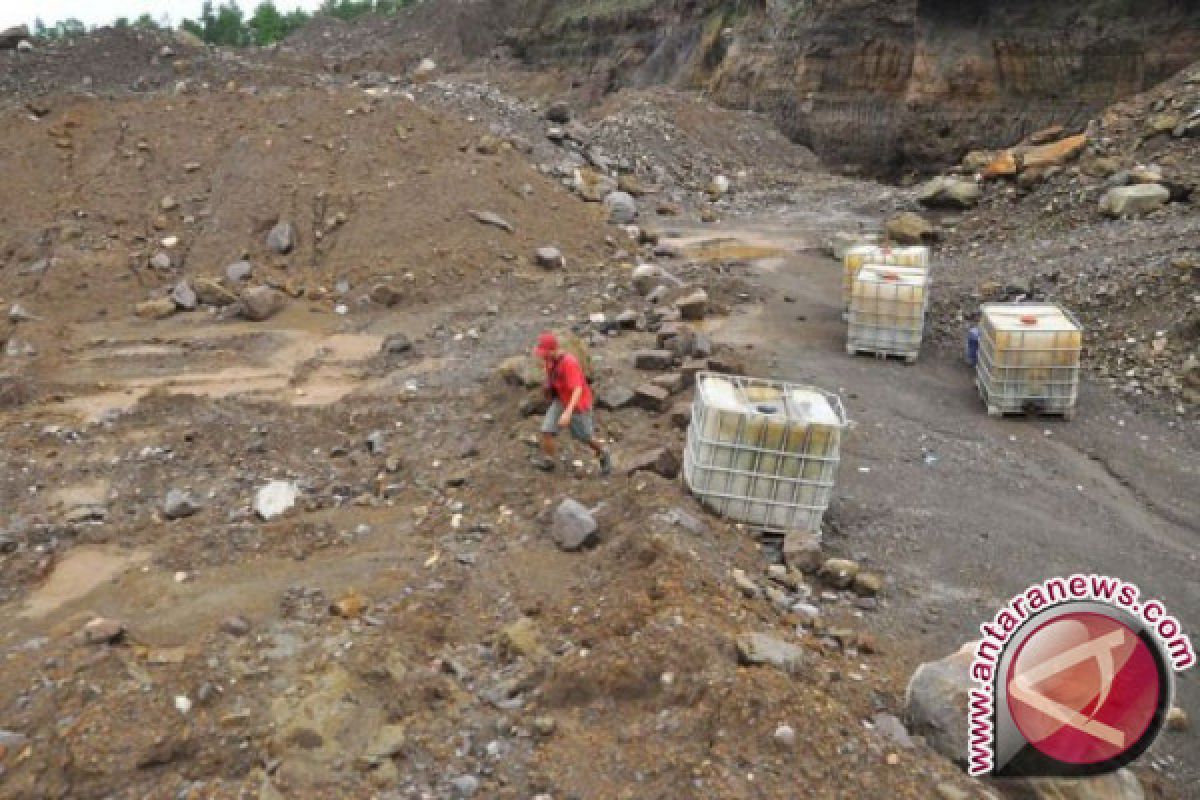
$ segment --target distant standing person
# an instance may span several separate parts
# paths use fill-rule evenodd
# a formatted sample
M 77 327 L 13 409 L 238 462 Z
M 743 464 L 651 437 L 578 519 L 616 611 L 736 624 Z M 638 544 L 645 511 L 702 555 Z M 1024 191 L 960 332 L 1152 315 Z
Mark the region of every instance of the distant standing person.
M 571 353 L 561 350 L 557 338 L 552 332 L 547 331 L 540 334 L 533 354 L 542 361 L 546 375 L 545 391 L 553 398 L 541 428 L 541 454 L 534 458 L 534 466 L 546 472 L 555 470 L 557 450 L 555 437 L 562 428 L 569 428 L 572 437 L 588 445 L 599 458 L 601 475 L 610 475 L 612 466 L 611 454 L 596 438 L 593 409 L 593 395 L 578 359 Z

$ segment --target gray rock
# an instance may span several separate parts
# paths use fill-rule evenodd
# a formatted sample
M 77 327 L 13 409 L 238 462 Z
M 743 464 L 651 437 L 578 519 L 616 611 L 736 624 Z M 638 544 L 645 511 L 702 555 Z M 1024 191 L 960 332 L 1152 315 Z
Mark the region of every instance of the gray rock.
M 1180 122 L 1172 132 L 1172 135 L 1176 138 L 1193 138 L 1200 137 L 1200 115 L 1195 114 Z
M 482 224 L 498 228 L 509 233 L 515 233 L 515 227 L 509 222 L 495 213 L 488 211 L 469 210 L 468 213 L 478 222 Z
M 590 510 L 570 497 L 564 499 L 554 511 L 551 535 L 560 548 L 567 551 L 576 551 L 595 542 L 598 530 L 598 525 Z
M 190 493 L 181 490 L 173 489 L 167 492 L 162 508 L 163 515 L 168 521 L 192 516 L 200 510 L 201 506 L 191 497 Z
M 638 214 L 636 201 L 630 194 L 620 191 L 614 191 L 608 193 L 604 198 L 604 204 L 609 214 L 609 222 L 616 224 L 631 224 L 636 221 Z
M 645 410 L 660 413 L 668 410 L 670 403 L 670 393 L 666 388 L 649 383 L 636 386 L 635 391 L 634 405 Z
M 702 535 L 707 532 L 707 527 L 704 521 L 696 516 L 681 508 L 673 508 L 668 512 L 668 516 L 672 524 L 682 528 L 693 535 Z
M 703 319 L 707 309 L 709 297 L 703 289 L 698 289 L 676 300 L 675 305 L 684 320 L 694 321 Z
M 369 299 L 373 302 L 388 308 L 394 307 L 404 300 L 404 295 L 403 291 L 387 284 L 378 284 L 372 288 L 369 294 Z
M 597 405 L 601 410 L 615 411 L 631 406 L 635 399 L 635 393 L 627 387 L 621 386 L 611 386 L 600 392 L 597 397 Z
M 981 189 L 975 181 L 942 176 L 935 178 L 918 189 L 917 198 L 921 205 L 929 208 L 950 209 L 968 209 L 977 205 L 982 195 Z
M 545 269 L 561 269 L 565 267 L 565 257 L 557 248 L 547 246 L 538 248 L 535 252 L 535 260 L 537 265 Z
M 662 275 L 662 271 L 658 266 L 651 264 L 641 264 L 635 267 L 631 275 L 631 280 L 636 291 L 640 294 L 644 296 L 648 294 L 661 283 Z
M 152 258 L 150 262 L 151 267 L 160 271 L 166 271 L 172 269 L 172 261 L 168 253 L 162 252 L 157 252 Z
M 374 455 L 380 455 L 384 453 L 386 449 L 386 435 L 384 431 L 380 430 L 374 430 L 366 437 L 366 445 L 368 452 Z
M 220 626 L 221 630 L 227 634 L 233 636 L 243 636 L 249 633 L 251 627 L 249 621 L 240 615 L 234 615 L 223 620 Z
M 270 318 L 282 310 L 285 304 L 284 296 L 278 291 L 265 286 L 250 287 L 242 292 L 239 299 L 241 304 L 241 315 L 245 318 L 252 321 L 264 321 Z
M 738 636 L 736 643 L 739 662 L 746 665 L 760 665 L 771 666 L 792 675 L 799 674 L 804 668 L 808 660 L 806 652 L 800 647 L 763 633 L 746 633 Z
M 410 339 L 404 333 L 393 333 L 386 337 L 381 346 L 381 352 L 386 355 L 397 355 L 412 351 L 412 344 Z
M 281 221 L 272 228 L 267 237 L 266 244 L 270 250 L 278 254 L 285 255 L 293 251 L 296 245 L 296 234 L 294 226 L 289 222 Z
M 669 350 L 640 350 L 634 353 L 634 367 L 643 370 L 665 370 L 671 367 L 675 354 Z
M 190 282 L 185 279 L 176 284 L 171 290 L 170 297 L 177 307 L 186 311 L 191 311 L 197 309 L 198 301 L 197 295 Z
M 618 314 L 615 320 L 616 325 L 619 330 L 634 330 L 638 328 L 639 316 L 637 312 L 632 310 L 626 310 Z
M 872 725 L 879 734 L 899 747 L 905 749 L 911 749 L 914 744 L 904 724 L 896 717 L 890 714 L 878 713 L 872 719 Z
M 785 536 L 783 547 L 783 558 L 786 565 L 807 574 L 814 574 L 820 569 L 824 560 L 824 556 L 822 551 L 820 534 L 803 531 L 791 531 Z
M 1100 200 L 1100 211 L 1110 217 L 1135 216 L 1143 215 L 1162 207 L 1170 200 L 1170 192 L 1166 187 L 1156 184 L 1141 184 L 1110 189 Z
M 0 747 L 10 752 L 18 752 L 25 746 L 29 738 L 25 735 L 17 732 L 0 729 Z
M 684 400 L 675 404 L 671 409 L 670 417 L 672 425 L 681 430 L 686 430 L 690 427 L 693 411 L 692 402 Z
M 82 633 L 84 640 L 90 644 L 102 644 L 116 642 L 125 635 L 125 626 L 118 620 L 100 617 L 95 617 L 84 626 Z
M 659 285 L 649 292 L 646 296 L 646 302 L 651 305 L 657 305 L 665 300 L 670 291 L 669 287 L 663 285 Z
M 566 102 L 558 101 L 549 105 L 544 114 L 545 119 L 559 125 L 565 125 L 569 123 L 571 118 L 571 111 L 569 106 Z
M 480 785 L 479 779 L 472 775 L 461 775 L 452 780 L 452 784 L 456 797 L 463 798 L 468 798 L 473 796 L 478 792 Z
M 663 446 L 634 456 L 629 461 L 625 470 L 629 475 L 641 471 L 649 471 L 668 479 L 673 479 L 678 476 L 680 469 L 680 461 L 673 451 Z
M 653 248 L 653 254 L 658 257 L 665 258 L 678 258 L 682 256 L 683 252 L 679 245 L 672 242 L 660 242 Z
M 225 276 L 228 281 L 235 284 L 249 279 L 253 272 L 253 267 L 251 263 L 243 260 L 228 265 L 225 269 Z
M 906 716 L 911 721 L 913 732 L 924 736 L 932 747 L 946 757 L 960 764 L 964 764 L 967 751 L 968 698 L 972 684 L 970 670 L 974 655 L 974 644 L 968 644 L 952 655 L 938 661 L 924 663 L 917 668 L 909 682 L 906 692 Z

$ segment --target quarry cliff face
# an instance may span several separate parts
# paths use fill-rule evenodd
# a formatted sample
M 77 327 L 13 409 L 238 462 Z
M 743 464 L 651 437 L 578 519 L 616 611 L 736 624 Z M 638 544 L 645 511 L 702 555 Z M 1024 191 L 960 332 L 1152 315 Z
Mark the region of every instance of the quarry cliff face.
M 1200 3 L 1195 0 L 1080 0 L 1049 3 L 1042 0 L 744 0 L 740 2 L 713 0 L 511 0 L 505 9 L 516 24 L 507 34 L 518 55 L 531 64 L 569 65 L 593 91 L 662 83 L 705 90 L 724 105 L 770 112 L 787 135 L 809 146 L 827 161 L 860 164 L 873 170 L 932 169 L 956 159 L 967 149 L 1011 144 L 1030 132 L 1054 124 L 1080 128 L 1107 104 L 1162 81 L 1195 60 L 1200 49 Z

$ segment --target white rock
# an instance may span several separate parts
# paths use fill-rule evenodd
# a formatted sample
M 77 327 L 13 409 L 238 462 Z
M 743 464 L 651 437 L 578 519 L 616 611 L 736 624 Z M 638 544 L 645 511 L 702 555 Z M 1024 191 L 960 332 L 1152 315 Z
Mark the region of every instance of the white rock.
M 262 520 L 269 520 L 282 514 L 293 508 L 299 495 L 299 489 L 294 483 L 286 481 L 271 481 L 257 491 L 254 502 L 254 510 Z
M 785 724 L 781 724 L 776 729 L 773 736 L 774 740 L 779 746 L 787 748 L 794 746 L 796 738 L 795 730 L 789 725 Z
M 729 192 L 731 185 L 730 179 L 723 175 L 718 175 L 713 177 L 707 189 L 709 194 L 715 196 L 721 196 Z

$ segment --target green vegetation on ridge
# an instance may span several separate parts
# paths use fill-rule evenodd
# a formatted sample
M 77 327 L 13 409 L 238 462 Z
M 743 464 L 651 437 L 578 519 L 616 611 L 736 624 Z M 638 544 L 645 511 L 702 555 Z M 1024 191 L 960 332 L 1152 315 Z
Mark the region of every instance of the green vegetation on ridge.
M 299 8 L 282 12 L 273 0 L 262 0 L 248 16 L 236 0 L 226 0 L 217 5 L 211 0 L 205 0 L 199 18 L 182 20 L 179 27 L 209 44 L 228 46 L 267 45 L 281 40 L 306 24 L 315 16 L 325 16 L 348 20 L 370 13 L 388 15 L 396 13 L 399 9 L 414 4 L 415 0 L 325 0 L 313 15 Z M 40 19 L 36 20 L 33 32 L 36 37 L 44 39 L 61 39 L 84 35 L 90 30 L 78 18 L 69 18 L 48 26 Z M 118 29 L 133 28 L 166 30 L 172 27 L 167 17 L 157 20 L 149 14 L 143 14 L 131 23 L 127 17 L 117 18 L 111 26 Z

